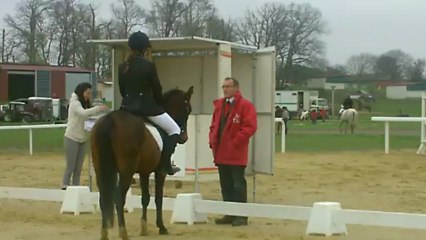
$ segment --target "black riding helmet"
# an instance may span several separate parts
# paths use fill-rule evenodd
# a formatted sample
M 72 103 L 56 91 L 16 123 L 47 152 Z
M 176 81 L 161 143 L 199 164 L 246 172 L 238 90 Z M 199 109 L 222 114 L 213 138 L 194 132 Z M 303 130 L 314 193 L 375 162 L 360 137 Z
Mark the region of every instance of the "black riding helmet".
M 139 31 L 131 34 L 128 40 L 128 44 L 131 49 L 134 50 L 142 51 L 151 46 L 149 38 L 146 34 L 140 31 Z

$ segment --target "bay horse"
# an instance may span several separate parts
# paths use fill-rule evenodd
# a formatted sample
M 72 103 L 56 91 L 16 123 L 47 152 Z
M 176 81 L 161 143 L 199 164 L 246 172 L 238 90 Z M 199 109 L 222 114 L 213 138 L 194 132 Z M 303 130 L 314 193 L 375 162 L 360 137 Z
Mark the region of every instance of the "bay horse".
M 114 110 L 99 119 L 92 128 L 91 137 L 91 144 L 93 164 L 100 196 L 99 200 L 102 216 L 101 240 L 108 240 L 108 229 L 114 225 L 114 205 L 116 209 L 120 239 L 128 240 L 127 232 L 124 215 L 124 208 L 127 192 L 131 185 L 135 173 L 139 173 L 142 194 L 141 201 L 143 208 L 141 222 L 141 235 L 147 235 L 147 208 L 150 202 L 149 183 L 150 173 L 155 172 L 155 198 L 157 218 L 156 222 L 160 234 L 168 234 L 168 230 L 164 225 L 162 216 L 163 190 L 166 174 L 160 166 L 161 151 L 159 145 L 142 118 L 123 110 Z M 179 144 L 183 144 L 188 140 L 187 129 L 187 120 L 192 110 L 190 100 L 193 93 L 193 86 L 186 91 L 174 89 L 164 93 L 162 107 L 175 121 L 181 129 Z
M 345 124 L 345 134 L 347 134 L 348 126 L 350 127 L 352 135 L 354 133 L 354 129 L 356 125 L 358 114 L 358 113 L 355 109 L 351 108 L 350 108 L 345 110 L 341 113 L 340 120 L 340 132 L 343 133 L 343 129 L 342 128 L 343 124 Z

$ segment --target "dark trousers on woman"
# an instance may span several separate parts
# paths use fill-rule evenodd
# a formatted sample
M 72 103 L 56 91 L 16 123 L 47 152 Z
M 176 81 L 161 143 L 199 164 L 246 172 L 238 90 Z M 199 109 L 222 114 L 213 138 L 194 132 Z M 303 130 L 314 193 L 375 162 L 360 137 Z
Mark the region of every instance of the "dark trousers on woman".
M 245 177 L 245 166 L 222 165 L 218 165 L 219 176 L 222 196 L 224 201 L 234 202 L 238 202 L 247 203 L 247 185 Z M 247 224 L 247 217 L 225 216 L 225 217 L 216 221 L 217 224 L 233 224 L 234 226 L 245 225 Z

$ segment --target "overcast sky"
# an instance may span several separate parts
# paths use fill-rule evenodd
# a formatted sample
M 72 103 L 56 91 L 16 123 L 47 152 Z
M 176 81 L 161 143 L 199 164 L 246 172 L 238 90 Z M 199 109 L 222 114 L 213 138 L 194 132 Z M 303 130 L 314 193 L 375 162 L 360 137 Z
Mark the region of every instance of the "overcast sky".
M 322 37 L 326 45 L 326 57 L 331 64 L 343 64 L 349 56 L 363 52 L 367 52 L 378 54 L 385 52 L 392 49 L 400 49 L 408 53 L 417 58 L 426 58 L 425 38 L 426 34 L 424 25 L 426 22 L 426 0 L 292 0 L 278 0 L 277 2 L 281 2 L 288 3 L 292 2 L 299 3 L 308 3 L 320 9 L 330 31 L 329 35 Z M 225 17 L 241 17 L 247 8 L 253 8 L 261 5 L 266 2 L 272 2 L 269 0 L 213 0 L 218 8 L 221 15 Z M 7 13 L 14 13 L 15 4 L 21 0 L 1 0 L 1 5 L 0 12 L 1 20 Z M 103 17 L 108 17 L 110 13 L 109 7 L 113 0 L 80 0 L 86 2 L 91 2 L 100 7 L 101 13 Z M 149 6 L 152 0 L 135 0 L 143 6 Z M 4 26 L 3 21 L 0 25 Z

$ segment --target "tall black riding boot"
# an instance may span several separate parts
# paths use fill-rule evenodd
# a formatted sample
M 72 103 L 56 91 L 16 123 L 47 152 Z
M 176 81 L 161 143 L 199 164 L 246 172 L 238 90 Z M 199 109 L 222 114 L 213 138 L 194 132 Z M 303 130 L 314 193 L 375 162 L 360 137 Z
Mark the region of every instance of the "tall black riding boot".
M 171 161 L 171 157 L 174 152 L 180 137 L 177 133 L 173 135 L 169 136 L 165 139 L 162 154 L 163 169 L 165 170 L 167 174 L 172 175 L 173 175 L 181 170 L 180 168 L 176 166 L 172 166 Z

